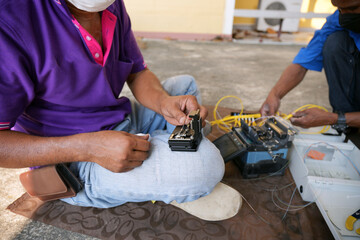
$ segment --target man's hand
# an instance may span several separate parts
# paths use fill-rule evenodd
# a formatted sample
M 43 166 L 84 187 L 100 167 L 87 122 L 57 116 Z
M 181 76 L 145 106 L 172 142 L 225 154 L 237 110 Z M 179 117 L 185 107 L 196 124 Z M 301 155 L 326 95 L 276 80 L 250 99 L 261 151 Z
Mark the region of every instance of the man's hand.
M 208 113 L 207 109 L 198 103 L 195 96 L 189 95 L 185 95 L 181 96 L 169 96 L 161 101 L 160 106 L 160 113 L 165 117 L 166 121 L 173 125 L 182 125 L 186 124 L 191 120 L 187 117 L 190 111 L 200 109 L 200 116 L 203 120 L 207 118 Z M 202 122 L 204 127 L 205 121 Z
M 329 112 L 327 112 L 321 109 L 317 108 L 311 108 L 301 111 L 299 111 L 293 114 L 293 117 L 290 118 L 291 123 L 297 126 L 304 128 L 314 127 L 318 126 L 329 125 L 335 124 L 337 121 L 337 114 Z
M 275 95 L 270 93 L 265 101 L 262 105 L 260 109 L 260 112 L 262 116 L 271 116 L 275 115 L 275 114 L 278 110 L 280 106 L 280 98 L 276 97 Z
M 126 172 L 142 165 L 143 161 L 147 159 L 150 148 L 150 142 L 148 141 L 149 135 L 139 136 L 120 131 L 102 131 L 98 132 L 81 134 L 82 138 L 81 143 L 84 148 L 85 153 L 83 161 L 89 161 L 94 162 L 113 172 Z
M 171 96 L 165 91 L 156 76 L 150 71 L 150 70 L 146 69 L 138 73 L 130 75 L 130 76 L 127 82 L 136 99 L 144 106 L 155 111 L 160 114 L 164 117 L 166 121 L 173 125 L 182 125 L 187 124 L 190 120 L 188 117 L 188 115 L 191 111 L 199 109 L 200 111 L 200 117 L 204 120 L 207 116 L 208 113 L 206 108 L 202 106 L 197 102 L 196 97 L 191 95 Z M 203 121 L 202 125 L 205 125 L 205 121 Z
M 298 64 L 290 64 L 284 71 L 279 79 L 275 85 L 271 90 L 267 98 L 261 107 L 260 112 L 262 116 L 270 116 L 274 115 L 279 110 L 280 104 L 280 100 L 290 91 L 302 81 L 307 71 L 307 69 Z

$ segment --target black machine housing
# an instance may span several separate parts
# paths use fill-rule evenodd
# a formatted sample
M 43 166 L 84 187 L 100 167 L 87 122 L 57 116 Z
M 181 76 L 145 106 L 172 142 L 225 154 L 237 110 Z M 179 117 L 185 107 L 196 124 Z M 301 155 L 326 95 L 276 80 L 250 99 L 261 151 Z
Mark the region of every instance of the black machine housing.
M 225 134 L 217 139 L 213 142 L 220 151 L 224 159 L 225 163 L 233 160 L 240 169 L 241 173 L 244 178 L 254 178 L 259 177 L 260 174 L 283 175 L 288 162 L 286 158 L 288 148 L 291 146 L 295 131 L 289 127 L 287 127 L 277 119 L 275 117 L 267 118 L 263 126 L 250 126 L 241 119 L 241 127 L 234 127 L 231 132 Z
M 170 147 L 172 151 L 197 151 L 197 149 L 202 139 L 202 135 L 201 132 L 202 126 L 200 114 L 200 110 L 196 110 L 198 111 L 191 111 L 189 115 L 191 119 L 189 123 L 182 126 L 177 126 L 172 133 L 169 138 L 168 142 Z

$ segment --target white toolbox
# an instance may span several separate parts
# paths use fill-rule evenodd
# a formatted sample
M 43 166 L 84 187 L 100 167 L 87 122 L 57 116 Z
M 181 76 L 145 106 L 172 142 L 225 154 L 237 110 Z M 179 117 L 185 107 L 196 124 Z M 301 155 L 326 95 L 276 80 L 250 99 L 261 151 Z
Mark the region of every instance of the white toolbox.
M 298 190 L 303 200 L 316 203 L 331 231 L 335 239 L 359 240 L 360 236 L 355 231 L 348 231 L 345 227 L 345 223 L 346 219 L 360 208 L 360 150 L 351 142 L 344 143 L 344 136 L 330 136 L 318 134 L 314 135 L 300 134 L 295 136 L 292 147 L 289 150 L 288 156 L 289 162 L 289 167 L 296 184 Z M 325 154 L 322 160 L 316 160 L 309 157 L 308 153 L 311 149 L 319 152 Z M 356 229 L 360 228 L 360 221 L 356 221 L 354 227 Z

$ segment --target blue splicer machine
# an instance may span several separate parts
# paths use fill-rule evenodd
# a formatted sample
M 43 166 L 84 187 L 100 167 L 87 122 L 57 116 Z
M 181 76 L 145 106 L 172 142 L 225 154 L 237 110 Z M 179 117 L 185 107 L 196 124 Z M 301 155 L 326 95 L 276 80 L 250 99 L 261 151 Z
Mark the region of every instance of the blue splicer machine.
M 231 132 L 225 134 L 217 139 L 213 142 L 220 151 L 223 157 L 225 162 L 234 161 L 239 168 L 243 177 L 246 178 L 257 178 L 260 174 L 283 175 L 288 164 L 287 155 L 288 149 L 291 145 L 295 132 L 278 121 L 276 118 L 272 117 L 267 119 L 263 125 L 259 126 L 250 126 L 241 119 L 241 127 L 234 127 Z

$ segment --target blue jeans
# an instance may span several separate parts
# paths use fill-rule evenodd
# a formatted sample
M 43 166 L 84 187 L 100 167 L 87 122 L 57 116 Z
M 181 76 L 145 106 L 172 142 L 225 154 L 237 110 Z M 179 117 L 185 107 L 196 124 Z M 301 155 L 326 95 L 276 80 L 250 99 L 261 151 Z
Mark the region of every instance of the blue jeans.
M 88 206 L 106 208 L 117 206 L 129 202 L 139 202 L 151 200 L 162 201 L 168 203 L 176 199 L 178 203 L 195 200 L 210 193 L 218 182 L 222 179 L 224 172 L 224 162 L 219 151 L 208 139 L 203 138 L 197 152 L 172 152 L 167 143 L 169 136 L 175 126 L 168 124 L 162 116 L 135 102 L 131 116 L 129 116 L 114 129 L 134 133 L 150 133 L 151 150 L 149 158 L 139 167 L 124 173 L 115 173 L 108 170 L 95 163 L 89 162 L 80 162 L 71 164 L 71 169 L 77 173 L 80 179 L 84 184 L 84 189 L 74 197 L 61 200 L 73 205 Z M 196 83 L 192 77 L 184 75 L 171 78 L 163 82 L 164 89 L 171 95 L 194 95 L 200 100 Z
M 329 87 L 329 100 L 334 112 L 340 111 L 343 112 L 355 112 L 360 111 L 360 56 L 359 51 L 353 40 L 346 31 L 338 31 L 328 36 L 323 48 L 323 63 L 325 72 Z

